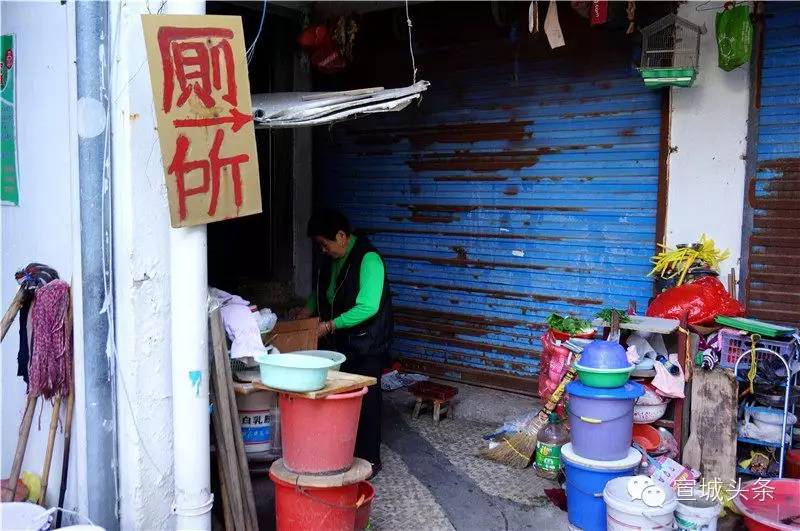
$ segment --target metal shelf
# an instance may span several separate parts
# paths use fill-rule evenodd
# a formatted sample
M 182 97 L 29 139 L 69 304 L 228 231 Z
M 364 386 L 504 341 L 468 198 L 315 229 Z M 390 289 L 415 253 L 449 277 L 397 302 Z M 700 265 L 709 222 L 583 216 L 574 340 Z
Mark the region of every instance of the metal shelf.
M 786 371 L 786 378 L 782 386 L 784 390 L 784 407 L 780 410 L 783 414 L 782 431 L 781 440 L 777 442 L 771 442 L 741 437 L 737 437 L 737 441 L 742 443 L 774 448 L 778 449 L 778 473 L 777 478 L 782 478 L 784 474 L 785 454 L 786 448 L 791 446 L 791 434 L 788 445 L 785 441 L 786 440 L 785 433 L 792 434 L 792 428 L 787 419 L 790 409 L 793 409 L 793 404 L 789 400 L 792 384 L 796 382 L 796 375 L 792 375 L 789 364 L 786 359 L 771 350 L 759 346 L 752 351 L 744 352 L 738 356 L 733 368 L 734 375 L 737 375 L 737 379 L 742 380 L 738 375 L 739 365 L 743 358 L 751 355 L 755 358 L 757 351 L 774 356 L 781 360 Z
M 768 441 L 748 438 L 744 437 L 737 437 L 737 441 L 744 443 L 761 446 L 776 448 L 782 448 L 782 443 L 780 442 Z

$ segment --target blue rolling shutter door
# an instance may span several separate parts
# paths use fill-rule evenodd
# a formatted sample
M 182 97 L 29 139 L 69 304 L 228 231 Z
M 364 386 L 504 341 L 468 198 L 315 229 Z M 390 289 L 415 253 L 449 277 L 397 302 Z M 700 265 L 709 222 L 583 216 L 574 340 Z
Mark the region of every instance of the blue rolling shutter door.
M 748 196 L 752 226 L 748 242 L 748 269 L 744 272 L 748 313 L 758 318 L 800 326 L 800 31 L 800 5 L 796 2 L 767 2 L 763 54 L 758 125 L 757 164 L 755 174 L 749 181 Z
M 387 259 L 394 297 L 396 324 L 395 350 L 403 357 L 520 376 L 536 376 L 544 321 L 551 311 L 590 317 L 605 306 L 625 307 L 632 298 L 644 309 L 652 293 L 652 282 L 645 277 L 655 248 L 659 149 L 662 94 L 645 89 L 639 76 L 625 60 L 586 68 L 573 59 L 520 63 L 517 82 L 510 81 L 514 67 L 511 63 L 431 74 L 432 85 L 420 107 L 334 127 L 315 140 L 317 186 L 321 200 L 345 210 L 357 228 L 364 229 Z

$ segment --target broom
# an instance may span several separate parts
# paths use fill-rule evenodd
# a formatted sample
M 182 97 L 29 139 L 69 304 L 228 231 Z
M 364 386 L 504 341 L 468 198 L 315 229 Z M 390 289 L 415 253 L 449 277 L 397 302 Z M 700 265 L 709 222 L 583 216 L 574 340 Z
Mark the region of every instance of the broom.
M 574 366 L 580 355 L 576 355 L 574 360 L 556 388 L 545 404 L 535 416 L 519 431 L 512 434 L 502 434 L 494 441 L 499 443 L 492 447 L 484 448 L 479 452 L 481 456 L 506 465 L 522 469 L 529 465 L 535 449 L 539 430 L 547 424 L 549 413 L 554 411 L 563 396 L 566 385 L 573 381 L 577 375 Z

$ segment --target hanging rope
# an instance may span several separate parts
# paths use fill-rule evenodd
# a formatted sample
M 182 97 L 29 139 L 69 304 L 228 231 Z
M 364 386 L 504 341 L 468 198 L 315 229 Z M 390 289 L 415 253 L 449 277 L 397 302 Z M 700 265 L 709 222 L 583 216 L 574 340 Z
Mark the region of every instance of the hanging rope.
M 749 383 L 749 393 L 754 395 L 754 387 L 755 379 L 757 375 L 757 354 L 756 350 L 757 346 L 757 342 L 761 339 L 761 336 L 757 334 L 752 334 L 750 338 L 751 340 L 751 349 L 750 353 L 751 361 L 750 367 L 747 376 Z
M 412 84 L 415 84 L 417 79 L 417 71 L 413 47 L 412 32 L 412 21 L 410 17 L 409 10 L 408 0 L 405 0 L 406 21 L 407 23 L 408 29 L 409 47 L 412 66 Z
M 626 12 L 628 23 L 626 34 L 632 34 L 635 30 L 635 10 L 636 6 L 635 4 L 635 0 L 628 0 L 627 5 Z

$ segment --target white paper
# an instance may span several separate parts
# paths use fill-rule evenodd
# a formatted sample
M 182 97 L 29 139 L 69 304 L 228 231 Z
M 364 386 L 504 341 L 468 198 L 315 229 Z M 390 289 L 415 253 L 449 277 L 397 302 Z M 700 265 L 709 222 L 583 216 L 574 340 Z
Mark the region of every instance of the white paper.
M 554 49 L 565 45 L 563 34 L 558 20 L 557 5 L 556 0 L 550 0 L 547 13 L 544 24 L 544 30 L 551 48 Z

